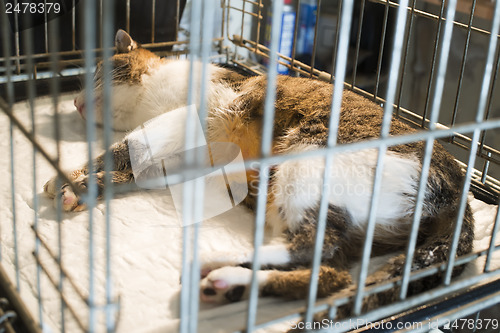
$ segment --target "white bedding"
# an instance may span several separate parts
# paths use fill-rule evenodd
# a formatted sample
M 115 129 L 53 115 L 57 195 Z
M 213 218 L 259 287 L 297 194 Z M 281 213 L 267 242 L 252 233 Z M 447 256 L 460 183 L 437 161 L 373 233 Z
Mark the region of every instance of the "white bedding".
M 118 326 L 119 332 L 143 332 L 157 328 L 176 327 L 178 320 L 179 281 L 181 268 L 181 231 L 169 192 L 154 190 L 119 195 L 111 202 L 112 280 L 112 293 L 120 296 L 121 311 Z M 34 316 L 38 321 L 38 305 L 36 295 L 36 263 L 32 254 L 35 247 L 35 238 L 32 229 L 35 214 L 34 193 L 39 202 L 37 212 L 39 233 L 54 251 L 58 254 L 58 225 L 53 201 L 43 196 L 42 189 L 45 182 L 55 174 L 53 168 L 38 154 L 35 192 L 33 192 L 33 167 L 31 143 L 16 129 L 14 134 L 15 196 L 21 295 Z M 250 248 L 253 231 L 253 215 L 241 205 L 226 213 L 206 222 L 201 229 L 200 248 L 201 252 L 217 250 L 244 251 Z M 88 211 L 77 213 L 64 213 L 62 217 L 62 262 L 74 282 L 85 295 L 88 291 L 88 242 L 89 238 Z M 0 113 L 0 167 L 3 175 L 0 179 L 1 196 L 0 221 L 2 266 L 15 282 L 11 194 L 10 186 L 9 125 L 8 118 Z M 80 166 L 87 160 L 87 145 L 85 139 L 85 124 L 74 109 L 71 95 L 63 95 L 61 99 L 59 110 L 62 127 L 61 140 L 61 165 L 69 171 Z M 99 202 L 93 211 L 94 223 L 95 258 L 94 262 L 96 303 L 102 304 L 104 295 L 105 249 L 104 245 L 105 227 L 105 203 Z M 55 156 L 56 148 L 53 132 L 54 121 L 51 99 L 41 98 L 35 101 L 36 137 L 43 148 Z M 60 331 L 61 300 L 50 282 L 43 273 L 41 281 L 44 328 L 48 331 Z M 489 205 L 474 199 L 472 205 L 476 221 L 476 233 L 475 250 L 488 247 L 497 206 Z M 64 280 L 64 289 L 77 313 L 86 323 L 87 309 L 73 293 L 68 281 Z M 26 126 L 31 127 L 28 103 L 20 103 L 15 106 L 15 114 Z M 45 250 L 40 249 L 40 258 L 58 282 L 59 276 L 56 266 Z M 483 260 L 468 268 L 467 274 L 474 274 L 481 270 Z M 65 310 L 68 332 L 75 325 L 68 310 Z M 98 311 L 99 331 L 103 331 L 103 313 Z M 493 266 L 500 267 L 500 253 L 496 253 Z M 98 152 L 102 151 L 101 131 L 98 130 Z M 115 140 L 123 137 L 124 133 L 116 133 Z

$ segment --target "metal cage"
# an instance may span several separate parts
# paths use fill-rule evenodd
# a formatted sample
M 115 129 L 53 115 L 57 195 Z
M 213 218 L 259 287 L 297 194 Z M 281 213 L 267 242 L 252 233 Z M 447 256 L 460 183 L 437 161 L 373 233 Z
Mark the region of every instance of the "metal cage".
M 19 319 L 11 323 L 12 312 L 0 312 L 0 326 L 9 332 L 14 329 L 75 331 L 128 331 L 119 325 L 123 316 L 134 317 L 135 312 L 123 312 L 120 292 L 113 289 L 113 254 L 121 240 L 111 237 L 111 218 L 121 212 L 108 209 L 115 195 L 129 188 L 107 186 L 104 195 L 103 226 L 90 213 L 83 229 L 87 247 L 75 251 L 84 255 L 87 267 L 84 289 L 77 283 L 64 258 L 72 251 L 64 243 L 64 216 L 60 205 L 53 210 L 52 240 L 40 234 L 40 214 L 46 214 L 46 209 L 40 206 L 40 165 L 50 165 L 62 181 L 67 181 L 60 158 L 63 126 L 68 124 L 59 111 L 60 95 L 77 90 L 80 80 L 88 92 L 85 100 L 92 101 L 92 81 L 97 59 L 104 59 L 104 66 L 108 66 L 117 27 L 142 34 L 143 46 L 163 56 L 184 57 L 192 61 L 225 63 L 251 73 L 269 75 L 262 134 L 262 158 L 245 164 L 258 162 L 261 170 L 260 197 L 255 216 L 254 248 L 259 248 L 264 242 L 266 179 L 270 166 L 286 160 L 322 156 L 328 164 L 338 152 L 374 148 L 384 151 L 388 146 L 423 140 L 427 142 L 420 182 L 426 183 L 433 141 L 439 139 L 462 165 L 466 175 L 460 209 L 463 215 L 469 191 L 486 203 L 498 204 L 500 193 L 500 101 L 496 98 L 499 50 L 500 5 L 485 0 L 415 1 L 364 0 L 310 1 L 223 0 L 159 1 L 107 0 L 57 1 L 65 15 L 53 19 L 48 12 L 41 18 L 7 10 L 23 2 L 2 0 L 2 50 L 0 61 L 0 107 L 9 129 L 3 149 L 9 160 L 2 187 L 3 206 L 10 207 L 1 215 L 0 228 L 2 240 L 0 274 L 0 296 L 6 296 Z M 318 235 L 308 300 L 292 302 L 258 298 L 255 271 L 249 302 L 199 312 L 198 296 L 200 224 L 193 224 L 182 228 L 182 287 L 179 300 L 179 321 L 170 330 L 183 332 L 236 331 L 251 332 L 298 318 L 311 323 L 315 314 L 327 310 L 333 317 L 338 307 L 353 299 L 356 316 L 319 331 L 351 331 L 351 322 L 361 318 L 368 322 L 391 322 L 392 331 L 428 331 L 432 328 L 450 329 L 445 322 L 475 314 L 500 302 L 498 269 L 489 267 L 490 259 L 498 250 L 494 237 L 500 226 L 500 217 L 497 207 L 489 248 L 415 274 L 407 268 L 401 280 L 365 287 L 375 220 L 370 217 L 356 292 L 316 300 L 317 277 L 326 216 L 318 218 Z M 423 130 L 412 134 L 341 145 L 332 142 L 324 149 L 295 155 L 273 156 L 268 148 L 272 136 L 273 108 L 278 68 L 285 69 L 288 75 L 303 76 L 335 83 L 332 113 L 339 113 L 343 89 L 350 89 L 384 106 L 384 127 L 388 126 L 391 115 Z M 363 296 L 384 290 L 398 284 L 408 286 L 409 280 L 444 269 L 447 277 L 441 287 L 411 298 L 402 295 L 399 302 L 362 314 L 360 306 Z M 33 173 L 24 177 L 32 189 L 32 217 L 21 216 L 16 175 L 19 165 L 14 156 L 21 136 L 27 139 L 32 150 L 32 161 L 26 161 Z M 98 130 L 92 116 L 87 116 L 84 140 L 89 162 L 96 154 L 98 142 L 106 147 L 113 143 L 113 133 L 109 124 Z M 50 141 L 55 145 L 49 148 L 39 129 L 37 105 L 46 95 L 53 110 L 50 119 Z M 481 274 L 467 279 L 450 280 L 453 267 L 479 258 L 487 260 Z M 304 52 L 298 49 L 304 4 L 314 7 L 314 19 L 308 27 L 310 48 Z M 285 53 L 281 47 L 283 14 L 288 10 L 295 12 L 291 47 Z M 57 301 L 57 328 L 48 324 L 44 307 Z M 110 77 L 105 77 L 104 104 L 108 115 L 110 108 Z M 425 325 L 401 328 L 397 322 L 411 321 L 418 323 L 437 321 L 435 327 Z M 15 109 L 19 103 L 27 103 L 28 118 L 23 120 Z M 19 258 L 28 253 L 33 269 L 24 271 Z M 205 89 L 205 84 L 195 85 L 192 70 L 188 79 L 191 91 Z M 35 274 L 34 284 L 27 288 L 22 282 L 27 272 Z M 55 290 L 59 299 L 49 301 L 43 297 L 47 289 Z M 191 203 L 196 193 L 192 188 L 184 199 Z M 376 172 L 374 190 L 380 186 L 380 172 Z M 97 202 L 89 195 L 87 205 L 94 208 Z M 424 191 L 420 189 L 417 210 L 422 203 Z M 185 210 L 198 215 L 196 204 Z M 100 259 L 103 272 L 97 272 L 95 266 Z M 418 217 L 414 221 L 413 236 L 417 233 Z M 108 153 L 105 165 L 110 170 L 111 158 Z M 383 165 L 384 154 L 379 154 L 378 165 Z M 411 256 L 415 246 L 414 241 L 407 251 Z M 376 208 L 377 194 L 370 202 Z M 26 222 L 32 229 L 20 230 Z M 359 326 L 357 331 L 368 330 L 368 326 Z M 159 326 L 158 331 L 169 331 L 167 327 Z M 257 250 L 253 262 L 260 261 Z M 196 98 L 191 92 L 189 104 Z

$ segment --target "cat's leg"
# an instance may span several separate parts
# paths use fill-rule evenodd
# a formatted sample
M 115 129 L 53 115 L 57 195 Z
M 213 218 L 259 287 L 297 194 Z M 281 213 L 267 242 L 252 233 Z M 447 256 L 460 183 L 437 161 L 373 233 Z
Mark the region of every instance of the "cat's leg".
M 300 160 L 298 161 L 287 161 L 275 167 L 271 178 L 266 210 L 266 225 L 276 232 L 286 232 L 286 242 L 280 246 L 265 246 L 261 247 L 260 264 L 265 268 L 309 265 L 313 257 L 322 177 L 322 165 L 310 160 Z M 353 233 L 349 214 L 343 209 L 333 205 L 329 205 L 327 215 L 327 225 L 322 253 L 322 258 L 335 267 L 346 267 L 347 261 L 344 252 L 338 250 L 353 246 L 355 241 L 348 236 Z M 211 270 L 225 266 L 249 266 L 253 258 L 253 251 L 241 254 L 236 254 L 231 251 L 204 254 L 202 258 L 201 273 L 204 278 Z M 288 151 L 298 151 L 312 149 L 302 144 L 296 147 L 289 147 Z M 254 187 L 258 185 L 249 184 L 251 195 L 258 192 Z
M 113 159 L 112 171 L 110 173 L 112 183 L 119 184 L 129 183 L 133 181 L 134 177 L 132 172 L 128 147 L 127 140 L 113 144 L 110 149 Z M 86 205 L 81 199 L 79 195 L 75 193 L 68 183 L 64 183 L 59 187 L 56 186 L 57 177 L 54 177 L 44 185 L 44 191 L 50 198 L 55 198 L 59 190 L 61 194 L 62 207 L 64 211 L 81 211 L 86 209 Z M 98 198 L 103 195 L 105 182 L 104 161 L 104 154 L 97 157 L 93 162 L 93 168 L 95 179 L 97 186 L 97 194 Z M 89 167 L 85 166 L 82 168 L 74 171 L 68 174 L 68 178 L 73 181 L 77 188 L 82 193 L 87 191 L 89 176 Z
M 311 210 L 304 213 L 302 222 L 298 230 L 285 232 L 286 239 L 281 243 L 261 246 L 259 255 L 261 267 L 265 269 L 286 269 L 292 266 L 309 266 L 314 256 L 314 248 L 316 233 L 317 210 Z M 329 206 L 327 226 L 321 255 L 324 262 L 334 267 L 348 267 L 348 262 L 346 253 L 350 252 L 349 257 L 353 261 L 357 256 L 358 242 L 347 236 L 347 228 L 349 224 L 349 217 L 343 210 L 334 206 Z M 201 276 L 205 277 L 212 270 L 226 266 L 237 266 L 252 267 L 254 250 L 243 253 L 236 253 L 229 251 L 217 251 L 203 254 L 201 258 Z M 271 218 L 271 214 L 274 210 L 269 208 L 267 217 Z
M 230 266 L 217 269 L 209 273 L 200 283 L 201 291 L 200 297 L 202 301 L 209 303 L 216 303 L 221 304 L 243 300 L 249 297 L 252 274 L 252 270 L 244 267 L 228 267 Z M 311 273 L 311 269 L 300 269 L 289 271 L 267 270 L 261 270 L 257 271 L 257 278 L 258 282 L 259 296 L 277 296 L 292 299 L 302 299 L 306 297 L 308 293 Z M 351 282 L 351 277 L 347 271 L 339 271 L 334 268 L 326 266 L 320 266 L 318 278 L 318 297 L 325 297 L 339 290 L 346 288 Z
M 290 298 L 301 298 L 307 295 L 310 276 L 310 269 L 294 269 L 298 267 L 310 266 L 314 256 L 316 233 L 317 210 L 312 210 L 304 214 L 304 219 L 298 230 L 287 232 L 287 243 L 276 245 L 266 245 L 261 247 L 259 255 L 262 270 L 257 273 L 260 295 L 265 296 L 282 296 Z M 351 239 L 347 236 L 347 229 L 349 222 L 347 214 L 341 209 L 331 206 L 329 211 L 322 252 L 322 262 L 327 265 L 321 266 L 318 288 L 318 296 L 323 297 L 347 286 L 351 280 L 349 274 L 345 269 L 348 265 L 348 258 L 354 260 L 358 255 L 360 247 L 358 242 Z M 221 303 L 243 299 L 248 296 L 248 291 L 251 278 L 252 270 L 247 268 L 252 266 L 253 251 L 243 255 L 231 255 L 227 252 L 219 254 L 212 254 L 213 260 L 202 267 L 202 280 L 200 284 L 201 292 L 200 297 L 203 302 Z M 276 268 L 285 270 L 272 270 Z

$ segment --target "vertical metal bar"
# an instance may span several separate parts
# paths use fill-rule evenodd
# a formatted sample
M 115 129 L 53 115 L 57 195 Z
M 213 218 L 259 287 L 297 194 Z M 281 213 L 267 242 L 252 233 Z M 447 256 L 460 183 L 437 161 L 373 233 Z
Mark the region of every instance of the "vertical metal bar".
M 97 194 L 97 187 L 93 162 L 95 137 L 95 109 L 93 75 L 92 69 L 95 65 L 95 60 L 93 51 L 96 47 L 96 32 L 95 21 L 96 0 L 88 0 L 84 2 L 84 41 L 85 89 L 86 123 L 87 148 L 88 152 L 88 165 L 89 171 L 87 189 L 87 193 L 85 197 L 89 215 L 89 241 L 88 245 L 89 257 L 89 280 L 88 303 L 89 311 L 88 328 L 89 332 L 94 332 L 96 321 L 94 262 L 94 224 L 93 209 L 95 206 Z
M 272 1 L 272 11 L 273 15 L 271 27 L 271 39 L 269 65 L 267 78 L 266 97 L 264 104 L 263 126 L 260 151 L 262 157 L 266 157 L 271 154 L 274 119 L 274 104 L 276 97 L 277 71 L 278 58 L 277 56 L 283 7 L 283 1 Z M 247 332 L 251 333 L 254 331 L 257 312 L 258 294 L 258 287 L 257 272 L 260 268 L 260 257 L 259 250 L 263 241 L 268 187 L 269 167 L 268 163 L 262 162 L 259 172 L 259 182 L 255 224 L 253 266 L 248 308 L 247 325 Z
M 243 34 L 244 33 L 244 29 L 245 13 L 245 8 L 246 2 L 247 1 L 243 0 L 241 14 L 241 19 L 240 36 L 243 38 L 245 38 Z
M 385 45 L 385 39 L 387 28 L 388 19 L 389 7 L 389 0 L 386 0 L 386 2 L 384 14 L 383 25 L 380 44 L 379 47 L 379 51 L 377 67 L 376 74 L 376 80 L 374 94 L 374 101 L 378 95 L 381 71 L 383 58 L 383 54 Z M 396 27 L 400 27 L 397 24 Z
M 481 181 L 484 185 L 485 184 L 488 173 L 489 165 L 490 165 L 490 161 L 487 159 L 485 159 L 483 166 L 483 168 L 481 174 Z M 491 152 L 487 152 L 487 157 L 491 157 Z
M 381 187 L 381 182 L 384 165 L 384 161 L 387 149 L 387 144 L 383 141 L 379 148 L 375 172 L 368 220 L 366 230 L 365 242 L 363 248 L 363 253 L 358 281 L 358 286 L 355 297 L 354 308 L 354 314 L 359 315 L 362 308 L 362 302 L 365 284 L 371 252 L 376 220 L 376 215 Z M 381 138 L 383 139 L 388 137 L 391 123 L 393 107 L 397 88 L 403 45 L 404 34 L 406 23 L 408 0 L 402 0 L 398 9 L 397 16 L 396 26 L 402 28 L 396 31 L 393 48 L 388 85 L 387 90 L 387 95 L 381 130 Z
M 9 142 L 10 168 L 11 180 L 10 184 L 11 188 L 12 223 L 13 229 L 14 251 L 14 262 L 16 274 L 16 288 L 19 293 L 20 291 L 20 279 L 19 256 L 17 224 L 16 204 L 15 199 L 15 173 L 14 150 L 14 127 L 11 119 L 9 122 Z M 11 110 L 14 103 L 14 86 L 11 79 L 12 75 L 11 58 L 11 49 L 10 38 L 8 34 L 10 28 L 8 26 L 7 21 L 8 19 L 4 9 L 2 12 L 2 30 L 3 34 L 2 39 L 2 44 L 4 52 L 5 64 L 7 80 L 6 86 L 7 96 L 7 104 Z M 5 9 L 5 2 L 2 1 L 2 8 Z M 0 249 L 0 261 L 1 259 L 1 247 Z
M 75 0 L 73 0 L 72 3 L 72 12 L 71 16 L 72 24 L 72 49 L 73 51 L 76 50 L 76 7 L 75 9 L 76 5 Z
M 175 39 L 177 42 L 178 38 L 179 28 L 180 18 L 180 0 L 177 0 L 176 3 L 176 7 L 175 24 Z
M 340 14 L 342 11 L 342 6 L 343 0 L 338 0 L 339 4 L 338 11 L 336 26 L 336 34 L 335 38 L 334 49 L 332 53 L 332 68 L 336 68 L 336 58 L 338 46 L 339 36 L 339 30 Z M 332 71 L 330 79 L 330 82 L 333 83 L 334 79 L 333 73 Z
M 316 49 L 317 45 L 318 27 L 320 15 L 320 12 L 321 0 L 317 0 L 316 20 L 315 25 L 313 43 L 313 48 L 311 57 L 310 72 L 309 76 L 312 78 L 315 64 Z
M 356 79 L 357 71 L 357 67 L 359 55 L 360 45 L 362 30 L 364 16 L 365 0 L 361 0 L 361 4 L 359 16 L 359 21 L 357 34 L 356 43 L 355 53 L 353 66 L 352 81 L 351 88 L 354 88 Z
M 100 49 L 101 48 L 103 47 L 102 33 L 103 27 L 103 0 L 99 0 L 99 6 L 98 10 L 99 22 L 98 20 L 99 27 L 97 35 L 98 35 L 99 44 L 98 44 Z
M 258 7 L 258 15 L 256 31 L 256 42 L 254 52 L 257 52 L 259 43 L 260 43 L 260 34 L 262 10 L 263 4 L 262 5 L 262 0 L 259 0 Z M 294 49 L 295 47 L 295 39 L 294 41 Z M 296 34 L 295 37 L 296 39 Z
M 404 265 L 402 285 L 400 292 L 400 298 L 405 299 L 407 294 L 412 262 L 418 234 L 418 229 L 423 208 L 423 204 L 429 172 L 434 142 L 432 137 L 426 140 L 426 141 L 417 197 L 411 232 L 407 248 L 405 266 Z M 436 85 L 430 117 L 429 130 L 435 131 L 439 116 L 444 86 L 453 29 L 453 23 L 455 15 L 456 0 L 450 0 L 448 3 L 443 41 L 439 56 L 438 75 L 436 81 Z
M 205 0 L 203 3 L 203 25 L 201 45 L 201 57 L 202 63 L 200 83 L 200 98 L 198 114 L 202 124 L 203 131 L 206 132 L 206 120 L 208 112 L 207 108 L 208 82 L 208 64 L 212 45 L 216 0 Z M 195 222 L 193 226 L 193 240 L 191 278 L 191 282 L 190 287 L 192 291 L 199 290 L 200 269 L 199 264 L 199 248 L 198 246 L 199 232 L 203 217 L 203 204 L 194 204 L 204 202 L 204 177 L 197 177 L 195 183 L 195 188 L 193 205 Z M 190 333 L 196 333 L 198 330 L 197 323 L 198 321 L 199 293 L 192 292 L 190 296 Z M 204 150 L 198 150 L 197 163 L 201 166 L 206 158 Z M 196 138 L 191 135 L 192 139 Z
M 405 299 L 407 294 L 413 257 L 417 241 L 418 231 L 423 209 L 423 203 L 425 196 L 430 165 L 434 140 L 428 139 L 425 144 L 424 157 L 422 162 L 420 178 L 418 187 L 418 191 L 415 203 L 415 209 L 411 229 L 406 251 L 406 258 L 402 276 L 402 283 L 399 296 L 401 299 Z M 432 131 L 436 126 L 430 125 Z
M 294 33 L 293 40 L 291 57 L 290 68 L 293 69 L 295 59 L 296 55 L 296 46 L 298 35 L 299 27 L 300 7 L 300 0 L 296 1 L 296 13 L 295 18 Z M 256 45 L 256 50 L 257 46 L 258 42 Z
M 338 53 L 336 57 L 338 59 L 335 70 L 335 83 L 333 88 L 331 112 L 329 122 L 329 131 L 327 143 L 327 147 L 332 147 L 336 145 L 337 140 L 338 124 L 340 116 L 343 92 L 343 84 L 346 72 L 350 32 L 354 2 L 347 0 L 341 14 L 341 22 Z M 329 199 L 328 189 L 331 170 L 334 158 L 333 154 L 326 155 L 323 177 L 322 190 L 318 215 L 318 223 L 316 231 L 314 254 L 312 265 L 305 321 L 307 323 L 312 322 L 315 310 L 314 306 L 316 299 L 318 284 L 318 278 L 327 219 Z
M 61 154 L 60 143 L 60 121 L 58 108 L 60 91 L 60 80 L 58 75 L 60 58 L 58 53 L 60 48 L 59 39 L 54 37 L 59 35 L 59 20 L 51 20 L 48 24 L 48 32 L 51 37 L 49 42 L 50 60 L 50 69 L 52 73 L 52 77 L 50 80 L 50 91 L 52 98 L 52 103 L 54 111 L 54 138 L 56 142 L 56 162 L 58 167 L 60 167 L 60 158 Z M 56 194 L 56 209 L 57 233 L 58 253 L 59 279 L 58 290 L 60 298 L 61 326 L 61 331 L 64 332 L 66 327 L 65 312 L 65 303 L 63 295 L 65 275 L 62 269 L 63 243 L 62 240 L 62 204 L 60 190 Z M 60 177 L 58 177 L 56 183 L 56 188 L 61 188 L 62 184 Z
M 191 228 L 194 221 L 193 211 L 194 207 L 194 189 L 191 182 L 183 184 L 183 205 L 182 209 L 183 225 L 182 275 L 181 280 L 182 285 L 180 307 L 180 332 L 185 333 L 190 332 L 192 327 L 196 327 L 195 319 L 198 313 L 192 314 L 193 309 L 191 306 L 194 292 L 198 298 L 198 292 L 199 286 L 193 289 L 192 278 L 198 272 L 193 272 L 192 257 L 194 256 L 193 249 L 197 245 L 192 243 L 198 239 L 197 231 Z M 195 103 L 198 75 L 195 77 L 195 66 L 198 61 L 200 50 L 200 35 L 202 11 L 202 0 L 194 0 L 191 5 L 190 36 L 190 62 L 188 80 L 188 88 L 187 105 L 191 105 Z M 192 130 L 196 120 L 189 117 L 186 122 L 185 139 L 185 144 L 188 145 L 194 142 L 195 138 L 191 135 L 194 131 Z M 194 155 L 187 153 L 185 157 L 185 162 L 186 166 L 194 166 Z
M 20 74 L 21 69 L 20 68 L 20 58 L 19 60 L 20 52 L 20 40 L 19 27 L 18 12 L 14 10 L 14 22 L 16 29 L 14 34 L 15 38 L 15 50 L 16 54 L 15 54 L 17 58 L 15 59 L 16 65 L 16 70 L 17 74 Z M 17 6 L 18 2 L 18 0 L 14 0 L 14 6 Z
M 48 38 L 48 24 L 47 13 L 48 12 L 44 11 L 44 39 L 45 49 L 45 53 L 48 53 L 48 43 L 49 45 Z M 44 0 L 44 8 L 47 8 L 46 2 L 48 1 Z
M 457 90 L 454 107 L 452 114 L 451 125 L 452 126 L 455 124 L 458 111 L 458 108 L 460 97 L 462 86 L 463 78 L 465 71 L 466 60 L 467 58 L 470 41 L 471 30 L 475 9 L 476 4 L 476 0 L 472 0 L 471 10 L 468 23 L 466 39 L 463 53 L 461 66 Z
M 403 57 L 404 58 L 403 62 L 403 66 L 401 72 L 399 90 L 397 105 L 396 113 L 396 117 L 399 117 L 400 110 L 401 104 L 401 100 L 403 91 L 404 81 L 408 57 L 409 48 L 411 39 L 414 15 L 416 0 L 412 0 L 411 11 L 409 16 L 408 31 L 406 39 L 406 45 Z
M 155 41 L 155 14 L 156 4 L 156 0 L 152 0 L 152 12 L 151 35 L 151 43 L 154 43 Z
M 494 74 L 493 79 L 491 83 L 488 96 L 488 100 L 486 112 L 484 118 L 486 120 L 490 119 L 489 118 L 490 113 L 496 85 L 498 75 L 498 71 L 500 66 L 500 50 L 497 50 L 496 57 L 497 61 L 495 63 L 495 67 L 493 71 Z M 483 151 L 485 138 L 487 130 L 482 130 L 481 133 L 480 138 L 480 142 L 478 151 L 478 155 L 481 155 Z
M 227 11 L 226 12 L 227 17 L 226 20 L 226 31 L 228 35 L 227 35 L 229 40 L 230 38 L 229 34 L 230 32 L 229 26 L 230 16 L 231 15 L 230 12 L 231 12 L 230 8 L 231 4 L 230 5 L 231 0 L 227 0 L 227 6 L 225 7 Z M 260 29 L 260 20 L 258 20 L 257 30 L 259 31 Z M 257 50 L 257 47 L 254 49 Z M 263 0 L 259 0 L 261 1 Z M 224 2 L 225 4 L 225 1 Z M 258 35 L 257 36 L 258 38 Z
M 471 148 L 464 182 L 457 217 L 456 225 L 451 246 L 448 263 L 447 264 L 446 273 L 444 281 L 445 285 L 449 284 L 451 280 L 457 247 L 467 202 L 468 189 L 470 185 L 472 170 L 474 166 L 478 147 L 477 143 L 480 135 L 480 130 L 475 129 L 473 133 L 471 144 Z M 479 124 L 482 120 L 485 112 L 489 88 L 491 82 L 492 76 L 493 63 L 497 46 L 497 39 L 500 23 L 500 6 L 498 2 L 496 2 L 494 12 L 490 38 L 486 64 L 481 89 L 478 107 L 478 110 L 475 121 Z
M 104 131 L 103 140 L 105 152 L 104 155 L 104 169 L 105 173 L 104 182 L 104 191 L 103 195 L 105 203 L 105 223 L 106 227 L 105 242 L 105 297 L 106 301 L 105 314 L 105 321 L 106 329 L 108 333 L 116 331 L 116 324 L 114 320 L 112 271 L 111 252 L 112 254 L 111 233 L 112 229 L 111 224 L 111 206 L 110 202 L 114 195 L 114 191 L 111 172 L 113 168 L 113 157 L 109 148 L 113 142 L 112 90 L 112 64 L 110 60 L 114 43 L 114 10 L 115 0 L 106 0 L 102 9 L 104 18 L 102 31 L 103 51 L 103 70 L 104 74 L 103 83 L 103 121 Z
M 440 34 L 444 9 L 445 1 L 443 1 L 440 8 L 439 18 L 438 18 L 436 34 L 433 53 L 431 67 L 431 71 L 430 71 L 428 84 L 425 104 L 422 118 L 421 127 L 424 128 L 428 109 L 429 105 L 432 85 L 434 74 L 435 69 L 436 57 L 438 51 Z
M 492 232 L 489 246 L 485 263 L 484 272 L 489 272 L 490 270 L 491 259 L 496 246 L 495 244 L 496 242 L 496 236 L 500 228 L 500 210 L 499 206 L 498 206 L 495 220 Z
M 190 309 L 189 305 L 190 295 L 190 282 L 191 272 L 189 263 L 190 253 L 189 245 L 191 242 L 191 234 L 190 230 L 187 226 L 183 226 L 182 244 L 182 268 L 181 281 L 182 289 L 181 287 L 180 308 L 180 324 L 179 333 L 187 333 L 189 328 L 190 315 L 189 311 Z M 184 213 L 183 211 L 183 219 L 186 219 L 189 213 L 188 212 Z M 187 205 L 183 198 L 183 207 Z M 184 188 L 184 192 L 188 189 Z
M 33 35 L 33 29 L 25 29 L 23 32 L 23 42 L 26 54 L 26 62 L 28 78 L 27 85 L 27 92 L 30 111 L 33 137 L 35 138 L 36 134 L 35 115 L 35 99 L 36 95 L 34 79 L 33 45 L 34 38 Z M 34 218 L 33 227 L 35 231 L 38 231 L 38 207 L 37 184 L 37 177 L 36 179 L 37 170 L 36 156 L 37 150 L 33 145 L 32 161 L 33 173 L 33 204 Z M 37 264 L 37 285 L 38 307 L 39 323 L 40 327 L 43 327 L 43 314 L 42 307 L 41 284 L 41 268 L 39 264 Z M 35 236 L 35 249 L 34 253 L 35 257 L 38 257 L 40 249 L 40 241 L 36 234 Z M 25 16 L 29 27 L 31 21 L 31 15 Z
M 218 43 L 218 52 L 219 54 L 223 54 L 225 50 L 226 57 L 225 61 L 227 62 L 225 63 L 229 63 L 229 50 L 224 48 L 224 44 L 225 40 L 224 41 L 225 32 L 224 27 L 225 29 L 226 14 L 225 1 L 221 0 L 220 5 L 221 16 L 220 27 L 220 36 L 216 36 L 221 38 Z
M 130 0 L 127 0 L 126 3 L 126 30 L 129 34 L 130 32 Z

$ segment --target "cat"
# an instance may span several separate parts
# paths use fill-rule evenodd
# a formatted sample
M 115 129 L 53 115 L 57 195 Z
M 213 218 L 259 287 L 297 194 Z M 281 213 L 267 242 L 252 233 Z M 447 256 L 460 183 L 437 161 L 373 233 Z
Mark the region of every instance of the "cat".
M 269 195 L 267 201 L 266 224 L 281 233 L 284 242 L 261 247 L 261 269 L 257 273 L 260 296 L 307 297 L 314 246 L 322 177 L 324 166 L 322 158 L 289 160 L 273 166 L 269 180 Z M 352 280 L 348 270 L 360 259 L 369 212 L 374 172 L 377 162 L 378 149 L 364 149 L 359 151 L 336 154 L 331 172 L 325 238 L 318 280 L 318 297 L 324 297 L 351 286 Z M 143 48 L 124 31 L 119 29 L 115 37 L 116 54 L 112 57 L 113 107 L 112 113 L 114 128 L 118 130 L 131 130 L 152 118 L 185 105 L 188 92 L 187 77 L 190 65 L 189 61 L 163 59 Z M 207 142 L 232 142 L 239 146 L 246 160 L 260 157 L 261 130 L 267 81 L 265 76 L 246 76 L 226 68 L 208 64 L 207 111 Z M 278 75 L 277 79 L 272 154 L 296 153 L 325 147 L 327 142 L 333 85 L 318 80 Z M 405 251 L 414 211 L 424 147 L 423 141 L 387 147 L 372 249 L 373 256 Z M 452 156 L 437 141 L 434 146 L 418 235 L 418 243 L 412 263 L 412 271 L 447 261 L 465 175 Z M 235 302 L 249 297 L 252 251 L 239 255 L 228 252 L 205 254 L 201 268 L 200 297 L 203 302 L 220 303 Z M 380 137 L 383 111 L 379 105 L 346 89 L 343 94 L 337 140 L 340 145 Z M 124 140 L 109 147 L 114 159 L 112 181 L 117 184 L 134 182 L 126 136 Z M 60 190 L 63 210 L 68 211 L 85 210 L 85 204 L 67 183 L 56 189 L 55 177 L 46 183 L 43 190 L 53 198 Z M 467 204 L 456 253 L 459 257 L 471 252 L 474 235 L 472 210 Z M 374 283 L 401 276 L 405 259 L 403 253 L 395 256 L 366 281 Z M 390 290 L 364 297 L 363 310 L 398 300 L 398 286 Z M 443 276 L 441 272 L 409 283 L 409 296 L 438 285 Z M 95 73 L 95 110 L 98 123 L 102 123 L 101 89 L 103 80 L 103 65 L 98 63 Z M 85 191 L 90 168 L 85 166 L 70 173 L 69 177 L 81 191 Z M 251 208 L 255 208 L 257 174 L 251 171 L 247 175 L 250 192 L 244 202 Z M 93 163 L 100 194 L 103 188 L 104 169 L 103 156 L 98 156 Z M 391 123 L 390 135 L 416 132 L 414 128 L 394 118 Z M 76 109 L 85 118 L 86 110 L 83 90 L 74 100 Z M 463 271 L 463 265 L 454 268 L 454 276 Z M 348 315 L 351 305 L 346 305 L 343 316 Z M 195 72 L 200 73 L 201 64 L 195 64 Z

